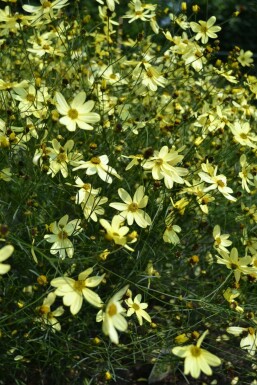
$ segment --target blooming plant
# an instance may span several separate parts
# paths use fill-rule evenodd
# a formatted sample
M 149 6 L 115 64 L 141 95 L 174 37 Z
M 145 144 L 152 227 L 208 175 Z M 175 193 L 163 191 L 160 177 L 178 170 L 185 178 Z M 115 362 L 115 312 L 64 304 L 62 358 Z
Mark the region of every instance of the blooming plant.
M 191 377 L 207 384 L 206 375 L 215 383 L 255 384 L 257 265 L 257 130 L 257 77 L 254 71 L 255 54 L 245 47 L 233 47 L 227 57 L 220 54 L 222 21 L 218 15 L 212 15 L 209 8 L 187 2 L 164 2 L 153 0 L 53 0 L 27 1 L 4 0 L 0 6 L 0 180 L 1 186 L 0 209 L 0 333 L 1 343 L 0 384 L 71 385 L 135 382 L 140 371 L 140 381 L 147 383 L 191 383 Z M 197 331 L 209 329 L 210 333 L 204 350 L 202 344 L 207 332 L 200 337 Z M 237 12 L 226 25 L 229 29 L 236 20 Z M 184 359 L 184 374 L 180 369 L 180 358 Z

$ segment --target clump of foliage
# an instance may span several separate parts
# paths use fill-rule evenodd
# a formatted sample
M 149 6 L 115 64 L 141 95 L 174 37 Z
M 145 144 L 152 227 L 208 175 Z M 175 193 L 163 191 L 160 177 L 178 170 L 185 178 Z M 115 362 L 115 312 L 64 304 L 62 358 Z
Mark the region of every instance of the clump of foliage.
M 175 14 L 153 2 L 133 0 L 121 8 L 118 0 L 96 0 L 92 8 L 78 1 L 60 0 L 41 0 L 39 5 L 24 4 L 20 13 L 11 0 L 0 11 L 1 74 L 0 79 L 0 173 L 1 185 L 0 228 L 0 295 L 1 303 L 0 330 L 2 358 L 0 366 L 0 384 L 90 384 L 135 382 L 138 376 L 153 384 L 164 380 L 171 383 L 202 383 L 210 375 L 217 382 L 255 384 L 256 357 L 257 203 L 257 149 L 256 118 L 257 78 L 251 74 L 253 52 L 234 47 L 226 61 L 218 60 L 220 26 L 213 15 L 204 20 L 198 18 L 199 5 L 189 10 L 183 1 Z M 163 27 L 162 19 L 169 17 L 170 25 Z

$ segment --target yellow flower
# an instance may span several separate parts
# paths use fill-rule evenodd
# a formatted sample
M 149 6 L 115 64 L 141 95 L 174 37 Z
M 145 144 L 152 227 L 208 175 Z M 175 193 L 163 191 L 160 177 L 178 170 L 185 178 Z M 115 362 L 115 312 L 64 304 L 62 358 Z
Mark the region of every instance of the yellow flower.
M 241 49 L 237 60 L 243 67 L 248 66 L 249 66 L 253 63 L 253 59 L 252 58 L 253 54 L 250 50 L 246 51 L 245 51 Z
M 152 172 L 153 179 L 158 180 L 162 180 L 164 177 L 164 182 L 166 187 L 170 189 L 173 187 L 174 182 L 181 184 L 185 183 L 181 176 L 185 176 L 188 172 L 188 170 L 184 168 L 180 167 L 173 167 L 182 160 L 184 156 L 179 154 L 179 149 L 178 151 L 171 149 L 170 151 L 167 146 L 163 146 L 160 151 L 154 151 L 154 155 L 144 162 L 142 165 L 145 170 L 151 170 Z
M 235 327 L 231 326 L 226 329 L 227 332 L 236 336 L 238 336 L 243 333 L 244 335 L 245 336 L 241 339 L 240 346 L 241 348 L 247 350 L 249 354 L 253 356 L 255 354 L 257 347 L 257 338 L 255 329 L 251 327 L 247 328 L 239 327 Z
M 125 301 L 129 308 L 127 312 L 127 315 L 128 317 L 132 315 L 132 314 L 136 314 L 136 316 L 140 325 L 144 324 L 143 323 L 143 318 L 149 322 L 151 322 L 151 318 L 148 313 L 143 309 L 145 309 L 149 306 L 148 305 L 147 303 L 141 303 L 142 295 L 140 294 L 137 294 L 133 301 L 132 298 L 129 298 Z
M 107 155 L 103 155 L 99 156 L 95 156 L 93 157 L 88 161 L 79 161 L 79 166 L 73 169 L 73 171 L 75 171 L 79 169 L 86 169 L 86 174 L 89 175 L 93 175 L 98 174 L 98 175 L 101 179 L 107 183 L 112 183 L 112 179 L 110 175 L 110 174 L 120 179 L 122 177 L 120 177 L 115 169 L 108 165 L 109 161 L 109 159 Z
M 250 256 L 246 256 L 242 258 L 238 257 L 238 252 L 236 248 L 234 247 L 229 254 L 223 251 L 219 251 L 221 256 L 216 256 L 218 265 L 219 264 L 227 265 L 226 266 L 227 268 L 233 270 L 236 282 L 239 282 L 242 273 L 243 274 L 250 274 L 255 273 L 257 272 L 256 268 L 255 268 L 248 266 L 251 262 L 252 261 L 252 257 Z
M 221 236 L 221 230 L 219 225 L 216 225 L 213 230 L 214 246 L 215 249 L 219 252 L 219 251 L 223 251 L 227 253 L 229 253 L 229 251 L 226 247 L 230 246 L 232 243 L 232 241 L 228 240 L 228 239 L 230 235 L 228 234 L 222 234 Z
M 206 182 L 210 184 L 212 184 L 208 187 L 204 188 L 203 192 L 207 192 L 211 190 L 218 189 L 219 192 L 227 199 L 232 201 L 236 201 L 236 198 L 229 193 L 233 193 L 233 190 L 227 186 L 227 180 L 226 176 L 222 174 L 218 175 L 217 176 L 218 166 L 216 166 L 214 170 L 210 165 L 208 172 L 209 173 L 203 172 L 198 173 L 202 181 Z M 205 164 L 202 164 L 202 170 L 206 170 Z
M 56 331 L 60 331 L 61 330 L 61 326 L 59 322 L 55 317 L 57 317 L 61 316 L 64 312 L 63 306 L 59 306 L 56 310 L 52 311 L 51 312 L 51 307 L 53 303 L 54 303 L 56 298 L 56 294 L 54 293 L 49 293 L 47 297 L 44 299 L 43 303 L 37 310 L 40 316 L 40 317 L 36 318 L 36 321 L 41 322 L 43 323 L 42 328 L 43 330 L 47 324 L 48 325 L 52 327 L 54 332 Z
M 90 111 L 93 109 L 95 102 L 91 100 L 85 102 L 86 98 L 86 94 L 83 90 L 77 94 L 69 106 L 64 97 L 60 92 L 56 92 L 56 107 L 59 113 L 64 116 L 58 120 L 62 125 L 65 125 L 68 131 L 75 131 L 77 126 L 81 129 L 86 130 L 93 130 L 91 123 L 97 123 L 100 119 L 100 115 Z
M 14 247 L 11 245 L 7 245 L 0 249 L 0 272 L 1 275 L 5 274 L 9 271 L 11 267 L 9 264 L 5 264 L 1 263 L 2 262 L 9 258 L 13 252 L 14 251 Z
M 63 296 L 63 305 L 70 307 L 70 310 L 73 315 L 77 314 L 80 310 L 83 302 L 83 298 L 92 305 L 96 307 L 102 307 L 102 301 L 98 294 L 97 294 L 90 289 L 89 288 L 98 286 L 106 275 L 89 277 L 89 276 L 93 272 L 93 268 L 89 268 L 82 272 L 78 276 L 78 280 L 75 280 L 69 277 L 60 277 L 56 278 L 51 281 L 51 285 L 57 288 L 54 293 L 58 296 Z
M 105 228 L 106 232 L 105 238 L 110 241 L 113 241 L 115 244 L 123 246 L 128 249 L 128 250 L 133 251 L 127 244 L 128 238 L 129 227 L 126 226 L 122 226 L 124 221 L 122 217 L 118 215 L 115 215 L 112 219 L 111 223 L 104 219 L 100 219 L 100 224 Z M 130 243 L 136 242 L 138 238 L 134 237 Z
M 126 285 L 113 296 L 109 301 L 106 306 L 105 310 L 101 309 L 97 314 L 96 319 L 97 322 L 103 322 L 102 327 L 104 334 L 109 336 L 111 341 L 118 345 L 119 341 L 117 330 L 121 331 L 125 331 L 128 327 L 128 323 L 124 317 L 126 310 L 122 307 L 121 303 L 121 299 L 128 289 L 128 285 Z
M 75 219 L 69 222 L 68 221 L 68 215 L 65 215 L 59 220 L 58 225 L 56 221 L 50 224 L 50 231 L 54 234 L 47 234 L 43 237 L 47 240 L 46 241 L 53 244 L 49 252 L 54 255 L 58 253 L 61 259 L 65 259 L 67 253 L 69 258 L 72 258 L 74 253 L 74 248 L 72 243 L 68 237 L 72 235 L 74 236 L 83 230 L 80 226 L 81 219 Z
M 134 194 L 133 198 L 129 195 L 127 191 L 122 188 L 118 189 L 118 193 L 120 197 L 125 203 L 114 202 L 109 205 L 122 213 L 118 214 L 124 219 L 126 219 L 129 226 L 135 221 L 139 227 L 145 228 L 151 225 L 151 217 L 141 209 L 145 208 L 148 202 L 148 196 L 144 195 L 145 189 L 143 186 L 139 186 Z
M 190 26 L 193 32 L 196 32 L 195 40 L 201 40 L 202 43 L 205 44 L 208 42 L 209 38 L 217 38 L 217 34 L 214 32 L 219 32 L 222 28 L 218 26 L 214 26 L 215 22 L 216 22 L 216 18 L 215 16 L 211 16 L 207 21 L 207 22 L 201 20 L 200 19 L 199 24 L 195 22 L 190 22 Z
M 185 358 L 184 365 L 184 374 L 186 375 L 190 373 L 193 378 L 199 378 L 201 371 L 207 375 L 212 375 L 212 371 L 211 366 L 218 366 L 221 364 L 221 360 L 215 355 L 204 349 L 200 348 L 202 342 L 209 330 L 206 330 L 198 340 L 196 345 L 191 344 L 183 347 L 179 346 L 173 348 L 172 353 L 182 358 Z

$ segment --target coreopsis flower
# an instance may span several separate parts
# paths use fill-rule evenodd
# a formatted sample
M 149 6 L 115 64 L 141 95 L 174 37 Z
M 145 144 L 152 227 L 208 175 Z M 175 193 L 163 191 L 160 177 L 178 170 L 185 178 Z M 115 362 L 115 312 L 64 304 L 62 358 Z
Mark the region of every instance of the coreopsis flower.
M 152 222 L 150 216 L 142 209 L 146 207 L 148 202 L 148 196 L 143 194 L 146 192 L 144 186 L 140 185 L 137 189 L 133 197 L 133 198 L 129 195 L 127 191 L 122 188 L 118 189 L 118 193 L 120 197 L 125 203 L 115 202 L 111 203 L 110 206 L 119 211 L 121 211 L 119 215 L 125 220 L 126 219 L 129 226 L 133 224 L 134 220 L 139 227 L 145 228 L 151 225 Z
M 242 273 L 243 274 L 249 274 L 256 273 L 257 271 L 255 268 L 248 266 L 252 261 L 252 257 L 247 255 L 247 256 L 241 258 L 238 256 L 238 252 L 236 248 L 234 247 L 229 254 L 223 251 L 220 251 L 220 256 L 216 255 L 217 261 L 218 264 L 222 264 L 226 266 L 226 267 L 234 272 L 234 275 L 236 282 L 239 282 Z
M 251 165 L 247 163 L 246 157 L 245 154 L 242 154 L 240 158 L 240 162 L 241 170 L 238 175 L 241 179 L 242 188 L 248 192 L 249 194 L 250 192 L 250 190 L 248 184 L 252 186 L 256 185 L 253 183 L 254 177 L 252 173 L 251 172 Z
M 65 125 L 68 131 L 75 131 L 77 126 L 81 129 L 86 130 L 93 130 L 92 123 L 100 122 L 100 115 L 94 112 L 91 112 L 94 107 L 95 102 L 91 100 L 85 102 L 86 98 L 86 94 L 83 90 L 77 94 L 69 106 L 64 97 L 60 92 L 56 92 L 56 107 L 59 113 L 64 116 L 59 119 L 59 122 L 64 125 Z
M 75 219 L 69 222 L 68 221 L 69 218 L 68 215 L 64 215 L 59 221 L 58 224 L 56 221 L 50 224 L 49 229 L 54 234 L 47 234 L 43 237 L 47 240 L 46 241 L 53 244 L 49 252 L 54 255 L 58 253 L 61 259 L 65 259 L 66 255 L 70 258 L 72 258 L 74 253 L 74 247 L 72 243 L 68 237 L 77 235 L 83 230 L 80 226 L 81 219 Z
M 99 156 L 95 156 L 93 157 L 88 161 L 79 161 L 80 165 L 72 170 L 75 171 L 79 169 L 86 169 L 86 174 L 89 175 L 93 175 L 98 174 L 99 177 L 104 181 L 108 183 L 112 183 L 112 179 L 110 175 L 112 175 L 120 179 L 120 177 L 115 169 L 108 165 L 109 159 L 107 155 L 103 155 Z
M 46 116 L 48 110 L 47 103 L 50 97 L 48 93 L 47 87 L 43 87 L 37 88 L 33 85 L 29 85 L 29 87 L 27 88 L 18 87 L 14 89 L 12 96 L 15 100 L 19 101 L 18 107 L 21 113 L 21 117 L 32 115 L 38 118 L 41 118 Z
M 251 132 L 251 128 L 249 122 L 242 122 L 236 121 L 233 123 L 228 123 L 228 125 L 231 131 L 234 136 L 234 140 L 239 143 L 243 146 L 245 146 L 253 148 L 257 148 L 257 144 L 254 142 L 257 142 L 257 136 L 253 133 Z
M 180 243 L 180 240 L 177 234 L 181 232 L 181 230 L 180 226 L 177 225 L 169 224 L 166 228 L 163 235 L 163 241 L 167 243 L 171 243 L 174 245 L 176 245 Z
M 55 295 L 63 297 L 63 305 L 70 307 L 70 311 L 73 315 L 77 314 L 80 310 L 83 302 L 83 298 L 92 305 L 99 308 L 103 305 L 102 301 L 98 294 L 91 290 L 90 288 L 98 286 L 102 281 L 105 275 L 88 277 L 93 273 L 93 268 L 89 268 L 82 272 L 78 276 L 78 280 L 74 280 L 74 279 L 66 276 L 62 277 L 55 278 L 51 281 L 51 285 L 56 288 Z
M 129 239 L 127 236 L 129 231 L 129 227 L 125 226 L 123 226 L 124 222 L 123 218 L 119 215 L 115 215 L 112 219 L 111 223 L 104 219 L 100 219 L 99 221 L 102 227 L 106 230 L 106 234 L 105 237 L 108 241 L 112 241 L 116 244 L 124 247 L 131 251 L 134 251 L 127 244 L 128 241 L 129 243 Z M 137 238 L 133 238 L 131 243 L 132 243 L 136 242 Z
M 0 275 L 6 274 L 11 268 L 12 267 L 8 264 L 1 263 L 4 261 L 9 258 L 12 254 L 14 250 L 14 247 L 11 245 L 6 245 L 0 249 Z
M 141 302 L 142 298 L 142 295 L 141 294 L 137 294 L 134 299 L 134 301 L 130 296 L 129 298 L 125 300 L 125 302 L 129 308 L 127 311 L 127 316 L 129 317 L 133 314 L 135 314 L 137 318 L 140 325 L 140 327 L 143 323 L 143 317 L 146 321 L 151 322 L 151 318 L 148 313 L 143 309 L 145 309 L 149 306 L 148 305 L 147 303 L 143 303 Z
M 253 62 L 253 57 L 252 59 L 253 54 L 254 53 L 249 50 L 245 51 L 241 49 L 239 55 L 237 59 L 240 64 L 244 67 L 248 66 L 249 67 Z
M 222 28 L 218 26 L 214 26 L 215 22 L 216 22 L 216 18 L 215 16 L 211 16 L 207 21 L 200 20 L 199 23 L 194 22 L 190 22 L 190 27 L 192 31 L 196 33 L 195 40 L 199 40 L 201 39 L 202 44 L 206 44 L 208 42 L 209 38 L 217 38 L 217 36 L 216 32 L 219 32 Z
M 97 322 L 102 322 L 102 329 L 105 335 L 108 335 L 110 339 L 113 343 L 117 344 L 119 343 L 119 339 L 117 331 L 126 331 L 128 327 L 128 324 L 125 318 L 124 318 L 126 314 L 126 310 L 122 307 L 121 302 L 123 296 L 126 292 L 128 288 L 128 285 L 126 285 L 113 296 L 108 302 L 105 308 L 100 310 L 97 314 L 96 319 Z
M 228 239 L 230 235 L 228 234 L 221 234 L 221 230 L 219 225 L 216 225 L 213 230 L 214 246 L 214 247 L 218 252 L 223 251 L 227 253 L 229 253 L 229 250 L 226 248 L 232 244 L 232 241 L 228 240 Z
M 93 195 L 89 195 L 89 196 L 85 198 L 85 200 L 81 202 L 81 207 L 83 211 L 84 216 L 87 220 L 91 219 L 95 222 L 97 222 L 98 218 L 97 217 L 98 215 L 102 215 L 106 212 L 105 211 L 103 207 L 100 207 L 107 202 L 109 198 L 102 196 L 104 197 Z
M 151 5 L 147 6 L 144 4 L 142 4 L 140 0 L 132 0 L 129 4 L 129 9 L 123 17 L 123 18 L 127 18 L 129 19 L 129 23 L 131 23 L 134 21 L 139 19 L 143 21 L 148 21 L 155 16 L 155 12 L 154 12 L 156 5 Z
M 231 308 L 235 310 L 240 313 L 243 313 L 244 311 L 244 310 L 238 303 L 235 299 L 236 298 L 240 296 L 240 292 L 237 289 L 233 288 L 228 288 L 224 291 L 223 296 L 227 302 L 229 302 Z
M 172 353 L 182 358 L 185 358 L 184 365 L 184 374 L 186 375 L 190 374 L 194 378 L 199 378 L 201 371 L 207 375 L 212 375 L 212 371 L 211 366 L 218 367 L 221 363 L 220 358 L 206 350 L 200 347 L 204 339 L 208 332 L 207 329 L 197 341 L 196 345 L 177 346 L 172 349 Z
M 142 167 L 146 170 L 151 170 L 153 179 L 160 180 L 164 179 L 165 186 L 170 189 L 173 187 L 174 182 L 181 184 L 185 183 L 182 177 L 183 176 L 187 175 L 188 171 L 187 169 L 180 167 L 173 167 L 178 163 L 185 157 L 183 155 L 179 155 L 179 150 L 177 151 L 173 149 L 169 150 L 167 146 L 163 146 L 160 151 L 154 151 L 154 155 L 149 158 L 149 159 L 142 163 Z
M 253 356 L 255 354 L 257 347 L 257 340 L 256 331 L 253 327 L 246 328 L 234 326 L 231 326 L 226 329 L 227 332 L 236 336 L 243 334 L 243 337 L 240 342 L 240 347 L 243 349 L 247 350 L 249 354 Z
M 106 2 L 108 9 L 112 12 L 114 12 L 115 8 L 115 3 L 119 4 L 119 0 L 106 0 Z M 95 0 L 99 3 L 103 5 L 104 5 L 104 1 L 102 0 Z
M 22 82 L 11 82 L 6 79 L 7 80 L 0 79 L 0 91 L 8 91 L 16 89 L 14 88 L 26 87 L 28 86 L 28 82 L 25 80 L 20 81 Z
M 26 4 L 22 5 L 22 8 L 27 12 L 33 14 L 33 21 L 37 21 L 42 17 L 45 19 L 50 19 L 50 20 L 54 18 L 54 10 L 58 10 L 66 6 L 69 0 L 56 0 L 52 1 L 48 0 L 40 0 L 41 5 L 37 6 Z
M 44 300 L 42 305 L 36 309 L 40 316 L 35 319 L 35 321 L 43 323 L 42 324 L 42 329 L 43 329 L 47 326 L 51 326 L 53 330 L 53 332 L 62 330 L 59 321 L 55 318 L 61 316 L 64 312 L 64 307 L 60 306 L 52 312 L 51 307 L 55 301 L 56 297 L 56 293 L 50 292 Z
M 12 179 L 12 175 L 11 170 L 9 167 L 7 167 L 1 170 L 0 171 L 0 180 L 4 180 L 4 181 L 8 182 Z
M 205 188 L 203 192 L 208 192 L 208 191 L 217 189 L 225 198 L 232 201 L 236 201 L 236 198 L 231 195 L 232 192 L 233 194 L 233 190 L 227 186 L 227 180 L 226 176 L 222 174 L 218 175 L 217 176 L 218 166 L 216 166 L 214 170 L 212 167 L 210 172 L 209 170 L 209 174 L 205 172 L 202 172 L 198 173 L 202 181 L 212 184 L 210 186 Z M 202 169 L 205 170 L 205 164 L 202 164 Z
M 102 188 L 96 188 L 98 189 L 93 188 L 91 184 L 89 183 L 84 183 L 81 178 L 77 177 L 76 176 L 75 183 L 77 184 L 72 186 L 79 188 L 79 190 L 76 195 L 75 202 L 76 204 L 80 204 L 84 201 L 85 203 L 89 197 L 90 196 L 96 196 L 100 193 L 101 189 Z
M 136 78 L 136 81 L 140 80 L 142 84 L 150 90 L 153 91 L 157 91 L 158 87 L 158 86 L 163 87 L 165 87 L 167 81 L 166 80 L 161 74 L 159 70 L 151 65 L 151 64 L 142 62 L 138 64 L 133 71 L 132 75 L 135 80 Z
M 50 174 L 53 178 L 59 171 L 65 179 L 68 177 L 68 165 L 76 166 L 81 158 L 82 158 L 82 154 L 72 150 L 74 146 L 74 140 L 68 140 L 63 146 L 54 138 L 51 143 L 53 148 L 48 147 L 49 165 L 49 169 L 47 174 Z
M 204 64 L 208 61 L 204 55 L 204 49 L 194 42 L 189 41 L 184 50 L 183 51 L 182 59 L 184 60 L 186 66 L 191 65 L 194 69 L 196 72 L 200 72 L 203 68 Z
M 189 186 L 182 189 L 181 193 L 187 193 L 192 194 L 196 196 L 196 200 L 199 205 L 200 209 L 207 215 L 209 211 L 208 206 L 209 203 L 215 200 L 216 199 L 209 194 L 205 192 L 204 191 L 205 187 L 204 183 L 202 183 L 196 180 L 193 180 L 193 185 L 191 185 L 188 181 L 187 185 Z

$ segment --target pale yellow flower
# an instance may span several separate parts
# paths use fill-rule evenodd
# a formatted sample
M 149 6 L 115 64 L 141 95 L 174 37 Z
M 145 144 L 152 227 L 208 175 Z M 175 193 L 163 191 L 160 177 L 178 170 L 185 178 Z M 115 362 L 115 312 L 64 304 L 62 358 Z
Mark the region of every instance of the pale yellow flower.
M 12 254 L 14 250 L 14 247 L 11 245 L 6 245 L 0 249 L 0 273 L 1 275 L 5 274 L 10 270 L 11 266 L 8 264 L 3 264 L 2 262 L 9 258 Z
M 89 277 L 93 272 L 93 268 L 89 268 L 82 272 L 78 276 L 78 280 L 75 280 L 69 277 L 61 277 L 55 278 L 51 281 L 51 285 L 56 288 L 55 295 L 63 297 L 63 305 L 70 307 L 70 311 L 73 315 L 77 314 L 80 310 L 83 302 L 83 298 L 92 305 L 96 307 L 102 307 L 102 301 L 98 294 L 88 288 L 97 287 L 102 281 L 105 275 Z
M 257 272 L 256 268 L 255 268 L 248 266 L 252 261 L 252 257 L 247 255 L 247 256 L 241 258 L 238 256 L 238 252 L 236 248 L 234 247 L 229 254 L 223 251 L 220 251 L 220 256 L 216 255 L 217 261 L 218 264 L 222 264 L 226 266 L 226 267 L 234 272 L 234 274 L 236 282 L 239 282 L 242 273 L 243 274 L 252 274 Z
M 239 143 L 243 146 L 247 146 L 253 148 L 257 148 L 257 144 L 254 142 L 257 142 L 257 137 L 252 131 L 251 133 L 251 128 L 249 123 L 248 121 L 244 122 L 238 121 L 233 122 L 235 123 L 229 123 L 228 125 L 231 131 L 234 136 L 234 140 Z
M 217 38 L 217 36 L 216 32 L 219 32 L 222 28 L 218 26 L 214 26 L 215 22 L 216 22 L 216 18 L 215 16 L 211 16 L 207 21 L 208 22 L 200 20 L 199 23 L 194 22 L 190 22 L 190 26 L 192 30 L 192 31 L 196 33 L 195 40 L 201 40 L 202 43 L 205 44 L 208 42 L 209 38 Z
M 39 307 L 37 309 L 39 316 L 34 320 L 42 323 L 42 328 L 43 330 L 46 326 L 51 326 L 53 331 L 53 332 L 62 330 L 59 321 L 55 318 L 61 316 L 64 312 L 64 307 L 60 306 L 52 312 L 51 307 L 55 301 L 56 297 L 56 294 L 52 292 L 52 293 L 47 294 L 49 295 L 44 299 L 43 304 Z
M 46 241 L 53 244 L 49 252 L 54 255 L 58 253 L 61 259 L 65 259 L 67 253 L 69 258 L 72 258 L 74 253 L 74 248 L 72 243 L 69 238 L 71 236 L 75 236 L 79 234 L 82 230 L 80 226 L 81 219 L 75 219 L 69 222 L 68 221 L 69 218 L 68 215 L 64 215 L 59 221 L 58 224 L 56 221 L 50 224 L 49 229 L 54 234 L 47 234 L 43 237 L 47 240 Z
M 249 50 L 245 51 L 241 49 L 239 55 L 237 59 L 240 64 L 244 67 L 249 67 L 253 62 L 254 61 L 252 57 L 254 53 Z
M 93 130 L 92 123 L 100 122 L 100 115 L 94 112 L 91 112 L 94 107 L 95 103 L 93 100 L 86 101 L 86 94 L 83 90 L 77 94 L 69 106 L 64 97 L 60 92 L 56 92 L 56 107 L 59 113 L 64 116 L 59 119 L 59 122 L 64 125 L 65 125 L 68 131 L 75 131 L 77 126 L 81 129 L 86 130 Z
M 242 332 L 245 336 L 241 339 L 240 346 L 243 349 L 247 350 L 249 354 L 253 356 L 255 354 L 257 347 L 257 338 L 255 329 L 251 327 L 247 328 L 232 326 L 226 329 L 227 332 L 236 336 L 238 336 L 242 334 Z
M 142 167 L 146 170 L 151 170 L 153 179 L 160 180 L 164 179 L 165 186 L 170 189 L 173 187 L 174 182 L 181 184 L 185 183 L 182 177 L 183 176 L 187 175 L 188 171 L 187 169 L 180 167 L 173 167 L 178 163 L 185 157 L 183 155 L 179 155 L 179 150 L 177 151 L 173 149 L 169 149 L 167 146 L 163 146 L 160 151 L 154 151 L 154 155 L 149 158 L 149 159 L 142 163 Z
M 127 191 L 122 188 L 118 189 L 118 193 L 120 198 L 126 203 L 114 202 L 109 205 L 122 213 L 118 214 L 125 220 L 126 219 L 129 226 L 133 224 L 134 220 L 139 227 L 145 228 L 151 225 L 152 222 L 150 216 L 142 209 L 146 207 L 148 202 L 148 196 L 144 194 L 145 190 L 144 186 L 139 186 L 134 194 L 133 198 L 129 195 Z
M 241 179 L 241 184 L 243 189 L 250 193 L 250 189 L 248 185 L 254 186 L 255 185 L 253 181 L 254 179 L 254 177 L 252 173 L 251 172 L 251 165 L 247 163 L 246 155 L 244 154 L 242 154 L 240 158 L 240 162 L 241 170 L 238 175 Z
M 144 4 L 142 4 L 140 0 L 132 0 L 129 4 L 129 8 L 130 8 L 123 17 L 123 18 L 127 18 L 129 19 L 129 23 L 131 23 L 134 21 L 139 19 L 143 21 L 148 21 L 155 16 L 155 12 L 154 12 L 156 5 L 149 5 L 148 7 Z
M 81 169 L 86 169 L 86 174 L 89 175 L 93 175 L 98 174 L 98 175 L 101 179 L 107 183 L 112 183 L 112 177 L 109 175 L 112 175 L 120 179 L 122 177 L 120 177 L 115 169 L 108 165 L 109 161 L 109 159 L 107 155 L 103 155 L 99 156 L 95 156 L 93 157 L 88 161 L 79 161 L 79 166 L 73 169 L 73 171 L 75 171 Z
M 103 322 L 102 327 L 104 334 L 109 336 L 111 341 L 116 344 L 120 343 L 117 331 L 126 331 L 128 327 L 128 323 L 124 317 L 127 311 L 122 307 L 121 303 L 121 299 L 128 289 L 128 285 L 126 285 L 113 296 L 108 302 L 104 310 L 102 309 L 97 313 L 96 320 L 98 322 Z
M 108 201 L 108 198 L 103 196 L 89 195 L 89 196 L 84 198 L 86 199 L 81 202 L 81 207 L 83 211 L 84 216 L 87 220 L 91 219 L 95 222 L 99 221 L 98 220 L 97 216 L 99 215 L 103 215 L 105 212 L 104 208 L 101 206 L 104 204 Z
M 207 329 L 197 341 L 196 345 L 177 346 L 172 349 L 172 353 L 182 358 L 185 358 L 184 365 L 184 374 L 186 375 L 190 374 L 194 378 L 199 378 L 201 371 L 207 375 L 212 375 L 212 371 L 211 366 L 218 367 L 221 363 L 220 358 L 206 350 L 201 348 L 200 346 L 208 332 Z
M 72 151 L 74 146 L 74 140 L 68 140 L 63 146 L 54 138 L 51 143 L 53 148 L 48 147 L 47 149 L 49 153 L 49 159 L 50 165 L 47 174 L 50 174 L 53 178 L 59 171 L 65 179 L 68 177 L 68 165 L 77 166 L 79 159 L 80 161 L 83 155 L 75 151 Z
M 162 76 L 159 70 L 151 65 L 151 64 L 142 62 L 138 64 L 133 71 L 132 75 L 133 77 L 136 81 L 140 80 L 142 84 L 150 90 L 153 91 L 157 91 L 158 87 L 165 87 L 166 83 L 167 83 L 166 79 Z
M 216 225 L 213 230 L 214 246 L 214 247 L 218 252 L 223 251 L 227 253 L 229 253 L 229 250 L 226 248 L 232 244 L 232 241 L 228 240 L 228 239 L 230 235 L 228 234 L 221 234 L 221 230 L 219 225 Z
M 212 167 L 212 170 L 209 176 L 206 172 L 202 172 L 198 173 L 202 181 L 206 182 L 210 184 L 212 184 L 208 187 L 204 188 L 204 192 L 208 192 L 208 191 L 217 189 L 225 198 L 232 201 L 236 201 L 236 198 L 231 195 L 232 192 L 233 194 L 233 190 L 227 186 L 227 180 L 226 176 L 222 174 L 218 175 L 217 176 L 218 166 L 216 166 L 214 170 Z M 203 168 L 204 164 L 202 164 L 202 169 Z
M 142 298 L 142 296 L 143 295 L 139 294 L 135 296 L 134 300 L 131 298 L 127 298 L 129 299 L 125 300 L 126 303 L 129 308 L 127 311 L 127 316 L 129 317 L 133 314 L 135 314 L 137 318 L 140 325 L 144 324 L 143 323 L 143 317 L 146 321 L 151 322 L 151 318 L 148 313 L 143 309 L 145 309 L 149 306 L 148 305 L 147 303 L 143 303 L 141 302 Z
M 137 242 L 137 237 L 133 238 L 130 242 L 128 237 L 129 227 L 125 226 L 123 226 L 124 221 L 122 217 L 118 215 L 115 215 L 112 219 L 111 223 L 104 219 L 100 219 L 99 221 L 102 226 L 106 230 L 106 234 L 105 237 L 108 241 L 112 241 L 116 244 L 124 247 L 131 251 L 133 251 L 133 249 L 128 246 L 126 242 L 132 243 Z

